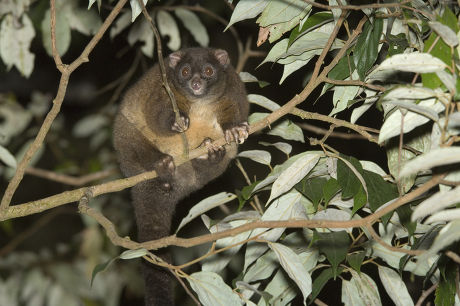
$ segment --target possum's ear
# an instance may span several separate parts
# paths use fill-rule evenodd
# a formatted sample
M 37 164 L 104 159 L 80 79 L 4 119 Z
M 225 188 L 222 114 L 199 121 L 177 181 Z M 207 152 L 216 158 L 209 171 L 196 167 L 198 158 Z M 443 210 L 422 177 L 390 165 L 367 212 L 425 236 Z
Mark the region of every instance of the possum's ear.
M 221 65 L 225 68 L 230 64 L 230 60 L 228 54 L 225 50 L 220 49 L 216 49 L 214 52 L 214 55 Z
M 177 65 L 177 64 L 181 59 L 183 55 L 184 54 L 180 51 L 176 51 L 176 52 L 170 54 L 169 57 L 169 67 L 170 67 L 174 69 Z

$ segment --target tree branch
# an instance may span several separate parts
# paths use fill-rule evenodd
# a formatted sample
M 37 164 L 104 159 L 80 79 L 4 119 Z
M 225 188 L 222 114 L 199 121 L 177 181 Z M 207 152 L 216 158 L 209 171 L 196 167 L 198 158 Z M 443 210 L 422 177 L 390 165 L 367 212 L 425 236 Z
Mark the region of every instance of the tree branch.
M 0 220 L 2 220 L 3 215 L 6 214 L 12 198 L 23 177 L 28 164 L 32 158 L 42 145 L 45 138 L 54 120 L 59 113 L 64 99 L 69 79 L 71 73 L 83 63 L 88 61 L 88 57 L 90 53 L 102 37 L 109 26 L 121 10 L 128 0 L 120 0 L 103 23 L 98 31 L 91 40 L 78 58 L 68 66 L 59 63 L 60 60 L 56 50 L 55 34 L 53 34 L 54 46 L 53 54 L 56 54 L 55 59 L 59 68 L 58 69 L 62 72 L 58 90 L 51 109 L 46 116 L 42 125 L 35 139 L 25 152 L 24 156 L 17 166 L 15 174 L 8 185 L 0 203 Z M 55 15 L 51 15 L 52 20 L 51 21 L 52 29 L 51 33 L 54 33 L 56 24 Z M 52 8 L 54 8 L 54 0 L 50 0 Z

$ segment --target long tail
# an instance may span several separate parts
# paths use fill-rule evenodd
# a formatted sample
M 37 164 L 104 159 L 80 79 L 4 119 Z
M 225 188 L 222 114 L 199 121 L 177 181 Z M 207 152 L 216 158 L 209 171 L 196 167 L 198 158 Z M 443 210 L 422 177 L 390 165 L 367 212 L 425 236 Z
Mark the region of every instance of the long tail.
M 155 192 L 159 190 L 156 181 L 152 180 L 138 184 L 132 190 L 133 205 L 135 210 L 136 220 L 138 231 L 138 240 L 142 242 L 161 238 L 169 235 L 170 231 L 172 217 L 178 200 L 174 199 L 160 192 Z M 142 264 L 142 268 L 145 284 L 145 306 L 173 306 L 174 302 L 172 286 L 172 274 L 165 269 L 154 265 L 148 262 L 143 260 Z M 171 262 L 171 254 L 165 249 L 154 253 L 167 262 Z

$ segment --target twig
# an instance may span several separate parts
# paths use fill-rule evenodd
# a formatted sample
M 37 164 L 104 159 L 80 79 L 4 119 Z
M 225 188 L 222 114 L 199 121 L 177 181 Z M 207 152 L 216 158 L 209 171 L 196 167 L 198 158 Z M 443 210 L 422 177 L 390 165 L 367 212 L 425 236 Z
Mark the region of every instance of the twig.
M 79 202 L 78 208 L 80 213 L 85 214 L 91 217 L 97 221 L 105 230 L 107 236 L 114 245 L 119 245 L 129 249 L 136 249 L 143 248 L 141 244 L 133 241 L 128 237 L 123 238 L 118 235 L 116 231 L 115 227 L 112 222 L 96 210 L 88 206 L 89 197 L 84 195 L 91 194 L 91 198 L 93 196 L 91 188 L 85 188 L 85 193 L 81 198 Z
M 303 129 L 314 133 L 319 135 L 323 135 L 327 133 L 329 131 L 327 130 L 322 128 L 311 124 L 305 123 L 296 123 L 297 125 Z M 335 132 L 334 130 L 329 136 L 329 137 L 346 139 L 348 140 L 353 139 L 368 139 L 362 135 L 358 134 L 354 134 L 339 132 Z
M 184 123 L 180 118 L 179 110 L 174 94 L 170 87 L 168 82 L 166 70 L 163 57 L 161 37 L 159 32 L 154 21 L 150 15 L 147 11 L 145 6 L 142 0 L 138 0 L 139 5 L 142 7 L 142 11 L 144 16 L 150 24 L 152 31 L 156 40 L 157 45 L 158 63 L 160 68 L 162 80 L 162 84 L 166 91 L 169 97 L 173 110 L 175 114 L 175 122 L 185 131 Z M 185 133 L 180 133 L 183 144 L 183 153 L 184 157 L 187 157 L 189 153 L 189 147 L 187 138 Z
M 423 303 L 428 296 L 438 287 L 439 283 L 435 283 L 428 289 L 424 291 L 423 291 L 416 304 L 414 305 L 417 306 L 422 306 Z
M 451 251 L 448 251 L 444 254 L 447 256 L 458 264 L 460 264 L 460 256 L 457 254 Z
M 425 252 L 422 250 L 409 250 L 392 246 L 388 244 L 378 235 L 370 224 L 367 224 L 365 227 L 369 232 L 374 240 L 387 249 L 394 252 L 398 252 L 408 254 L 413 256 L 417 256 L 422 254 Z
M 322 121 L 334 124 L 334 125 L 339 126 L 345 127 L 355 131 L 370 141 L 378 144 L 378 140 L 377 137 L 373 136 L 367 132 L 370 128 L 365 127 L 350 123 L 350 122 L 325 115 L 314 113 L 309 112 L 296 108 L 294 108 L 290 113 L 298 116 L 304 119 L 309 119 Z M 372 129 L 374 132 L 379 130 Z
M 61 206 L 59 209 L 53 210 L 41 217 L 34 223 L 29 227 L 21 233 L 15 235 L 14 239 L 10 241 L 4 246 L 0 250 L 0 257 L 4 256 L 12 251 L 25 240 L 35 233 L 39 229 L 45 225 L 49 222 L 55 217 L 67 210 L 69 210 Z
M 336 9 L 351 10 L 360 10 L 368 8 L 376 8 L 374 9 L 383 8 L 390 8 L 395 7 L 397 8 L 402 6 L 405 4 L 410 2 L 410 0 L 406 0 L 400 3 L 380 3 L 374 4 L 352 5 L 328 5 L 319 3 L 312 0 L 302 0 L 305 2 L 312 5 L 312 6 L 328 10 Z
M 246 172 L 239 159 L 237 157 L 236 162 L 236 164 L 239 169 L 243 175 L 244 179 L 245 177 L 246 182 L 248 185 L 252 184 L 252 183 L 249 178 L 249 177 Z M 254 210 L 258 211 L 261 214 L 263 214 L 263 210 L 258 197 L 257 195 L 254 195 L 254 199 L 255 205 L 251 202 L 253 201 L 250 202 L 251 206 L 253 206 Z
M 247 61 L 250 57 L 259 57 L 264 56 L 267 54 L 264 52 L 251 50 L 251 45 L 252 41 L 251 37 L 249 37 L 246 42 L 245 47 L 243 53 L 239 56 L 237 64 L 234 70 L 238 73 L 242 71 Z
M 326 77 L 324 81 L 331 84 L 337 85 L 341 85 L 360 86 L 367 87 L 374 90 L 378 91 L 383 92 L 386 90 L 385 87 L 377 85 L 370 84 L 359 80 L 334 80 Z
M 183 282 L 182 278 L 174 272 L 172 271 L 170 272 L 173 274 L 184 289 L 187 294 L 193 301 L 196 305 L 201 305 L 201 304 L 195 296 L 190 290 L 187 285 Z
M 120 81 L 120 83 L 117 87 L 110 99 L 107 103 L 106 105 L 108 106 L 113 104 L 118 100 L 121 95 L 122 92 L 126 87 L 128 83 L 134 74 L 139 64 L 142 57 L 141 51 L 137 51 L 136 55 L 132 64 L 128 70 L 123 76 Z
M 50 180 L 69 185 L 74 186 L 82 186 L 90 182 L 100 180 L 108 177 L 117 173 L 119 171 L 115 168 L 103 170 L 98 172 L 85 175 L 78 177 L 71 176 L 54 172 L 47 170 L 32 167 L 28 167 L 25 172 L 27 174 L 32 175 Z
M 314 303 L 319 306 L 327 306 L 329 305 L 323 302 L 317 298 L 317 299 L 314 300 Z
M 56 13 L 55 0 L 50 0 L 50 19 L 51 33 L 51 37 L 52 55 L 57 68 L 61 73 L 64 73 L 63 65 L 62 60 L 57 50 L 56 43 L 56 36 L 55 32 L 56 24 Z

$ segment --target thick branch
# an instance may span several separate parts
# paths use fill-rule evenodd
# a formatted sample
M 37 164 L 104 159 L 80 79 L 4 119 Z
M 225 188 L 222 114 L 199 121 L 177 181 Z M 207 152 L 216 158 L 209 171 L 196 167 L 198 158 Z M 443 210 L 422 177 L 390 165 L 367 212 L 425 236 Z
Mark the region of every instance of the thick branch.
M 233 237 L 241 233 L 258 228 L 350 228 L 365 227 L 369 226 L 388 213 L 392 212 L 399 207 L 412 201 L 425 193 L 438 184 L 443 179 L 444 175 L 437 175 L 427 182 L 418 188 L 398 199 L 389 205 L 364 218 L 345 221 L 321 220 L 296 220 L 274 221 L 256 221 L 228 230 L 211 234 L 190 238 L 179 238 L 174 235 L 155 240 L 142 243 L 135 243 L 127 238 L 112 239 L 120 246 L 131 249 L 140 247 L 153 250 L 173 245 L 181 247 L 190 247 L 218 240 L 227 237 Z M 116 233 L 113 224 L 98 212 L 92 209 L 88 214 L 92 216 L 104 227 L 108 233 Z M 407 250 L 400 250 L 394 247 L 393 251 L 397 250 L 404 253 L 408 253 Z M 419 254 L 414 252 L 413 254 Z
M 48 113 L 36 137 L 25 153 L 23 158 L 18 165 L 14 175 L 7 187 L 0 204 L 0 216 L 7 212 L 6 211 L 16 190 L 24 175 L 25 170 L 31 159 L 40 148 L 54 120 L 58 114 L 65 96 L 66 91 L 70 75 L 73 71 L 83 63 L 87 61 L 90 53 L 101 38 L 109 26 L 113 21 L 127 1 L 128 0 L 120 0 L 104 22 L 101 27 L 91 40 L 78 58 L 69 66 L 58 66 L 63 69 L 60 81 L 58 90 L 51 109 Z M 54 33 L 54 28 L 56 24 L 55 20 L 55 16 L 53 14 L 51 23 L 53 28 L 51 32 Z M 59 57 L 58 55 L 54 57 L 59 64 Z M 54 7 L 54 0 L 51 0 L 52 7 Z M 53 51 L 57 54 L 56 47 Z

